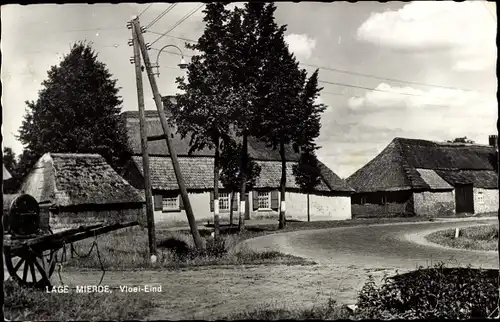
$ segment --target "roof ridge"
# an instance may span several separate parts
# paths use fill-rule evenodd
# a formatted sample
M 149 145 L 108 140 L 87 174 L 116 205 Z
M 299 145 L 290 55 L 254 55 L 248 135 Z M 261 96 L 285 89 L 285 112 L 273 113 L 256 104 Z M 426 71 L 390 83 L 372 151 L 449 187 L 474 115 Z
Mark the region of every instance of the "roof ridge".
M 396 137 L 392 140 L 398 142 L 404 141 L 417 142 L 423 142 L 430 143 L 443 146 L 458 147 L 466 147 L 495 148 L 488 144 L 473 143 L 457 142 L 450 142 L 433 140 L 423 139 L 408 138 L 402 137 Z

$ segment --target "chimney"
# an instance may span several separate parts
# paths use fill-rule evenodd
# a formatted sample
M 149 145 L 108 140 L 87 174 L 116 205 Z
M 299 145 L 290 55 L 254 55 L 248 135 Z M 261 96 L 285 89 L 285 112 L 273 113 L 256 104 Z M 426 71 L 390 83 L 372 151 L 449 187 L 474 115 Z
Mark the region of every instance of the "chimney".
M 490 135 L 489 138 L 489 145 L 493 147 L 497 147 L 498 145 L 498 135 Z

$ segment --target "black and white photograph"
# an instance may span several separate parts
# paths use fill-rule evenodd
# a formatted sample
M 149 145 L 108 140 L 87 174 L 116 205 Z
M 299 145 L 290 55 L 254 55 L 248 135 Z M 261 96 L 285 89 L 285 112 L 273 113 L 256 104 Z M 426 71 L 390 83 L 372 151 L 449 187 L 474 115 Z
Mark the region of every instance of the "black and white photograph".
M 497 73 L 497 10 L 495 1 L 468 1 L 248 2 L 53 3 L 7 4 L 1 6 L 1 80 L 3 175 L 2 247 L 4 314 L 6 321 L 192 320 L 483 319 L 500 319 L 499 176 Z

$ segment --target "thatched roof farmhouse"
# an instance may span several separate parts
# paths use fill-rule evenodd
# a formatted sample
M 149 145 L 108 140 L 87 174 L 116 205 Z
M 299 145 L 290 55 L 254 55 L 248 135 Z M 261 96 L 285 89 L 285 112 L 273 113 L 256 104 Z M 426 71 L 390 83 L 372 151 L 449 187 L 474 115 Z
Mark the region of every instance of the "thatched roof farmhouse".
M 49 205 L 52 212 L 51 219 L 58 223 L 67 223 L 71 224 L 95 222 L 107 222 L 140 221 L 143 211 L 144 199 L 139 191 L 132 186 L 107 164 L 104 158 L 97 154 L 51 153 L 45 153 L 37 162 L 22 184 L 20 192 L 30 194 L 42 205 Z
M 458 213 L 481 213 L 494 211 L 498 210 L 498 183 L 495 145 L 497 141 L 496 136 L 490 136 L 490 145 L 485 145 L 461 143 L 436 142 L 423 140 L 400 138 L 395 138 L 382 152 L 347 179 L 348 184 L 357 191 L 352 199 L 354 215 L 364 216 L 391 215 L 397 214 L 440 215 Z
M 214 151 L 207 149 L 188 155 L 190 137 L 183 139 L 176 132 L 175 126 L 171 125 L 172 141 L 178 156 L 181 169 L 197 219 L 212 218 L 213 204 L 213 161 Z M 249 156 L 261 166 L 261 173 L 256 183 L 254 190 L 248 194 L 250 218 L 259 217 L 263 215 L 276 215 L 278 208 L 279 185 L 281 174 L 281 164 L 279 152 L 266 147 L 264 143 L 258 141 L 250 136 L 248 140 L 248 148 Z M 176 179 L 165 140 L 148 142 L 152 186 L 155 202 L 156 217 L 165 220 L 183 221 L 185 217 Z M 350 194 L 354 191 L 347 184 L 325 165 L 321 164 L 322 175 L 321 182 L 318 186 L 311 205 L 317 208 L 316 212 L 311 208 L 311 219 L 315 213 L 318 218 L 350 217 Z M 132 111 L 122 112 L 126 124 L 130 147 L 134 154 L 124 172 L 124 177 L 138 189 L 144 189 L 143 176 L 142 154 L 140 141 L 139 120 L 138 112 Z M 305 208 L 306 196 L 301 194 L 293 176 L 292 167 L 298 160 L 300 155 L 290 147 L 286 147 L 286 152 L 289 162 L 287 162 L 287 195 L 287 212 L 291 215 L 295 213 L 297 217 L 307 214 Z M 157 111 L 149 109 L 146 113 L 146 120 L 147 136 L 164 135 Z M 221 195 L 220 206 L 221 212 L 229 209 L 229 194 L 220 183 Z M 233 198 L 233 210 L 237 209 L 240 197 L 236 193 Z M 343 204 L 344 198 L 348 204 Z

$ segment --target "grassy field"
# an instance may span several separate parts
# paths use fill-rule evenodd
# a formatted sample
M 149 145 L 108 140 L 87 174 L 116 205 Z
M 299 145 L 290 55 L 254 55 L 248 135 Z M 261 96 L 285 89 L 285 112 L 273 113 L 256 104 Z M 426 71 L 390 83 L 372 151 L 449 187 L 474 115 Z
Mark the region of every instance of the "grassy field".
M 66 294 L 48 293 L 45 291 L 22 288 L 12 281 L 6 281 L 4 284 L 4 305 L 6 318 L 10 320 L 19 321 L 38 320 L 61 321 L 82 320 L 80 321 L 125 320 L 138 319 L 150 313 L 155 306 L 151 293 L 132 293 L 114 292 L 110 294 L 94 293 L 75 293 L 73 290 Z
M 178 231 L 159 226 L 156 231 L 156 240 L 159 253 L 157 263 L 153 264 L 149 263 L 147 230 L 139 227 L 133 227 L 124 229 L 74 243 L 73 259 L 71 256 L 70 245 L 66 247 L 66 257 L 69 261 L 65 264 L 66 268 L 110 269 L 115 270 L 165 268 L 172 269 L 195 266 L 224 265 L 269 264 L 284 264 L 295 265 L 314 264 L 301 258 L 273 251 L 257 252 L 244 248 L 234 251 L 234 247 L 240 242 L 247 239 L 270 234 L 302 230 L 308 230 L 385 223 L 413 222 L 430 221 L 425 217 L 411 217 L 407 218 L 381 218 L 357 219 L 340 221 L 288 222 L 286 228 L 278 230 L 278 224 L 269 224 L 249 226 L 241 233 L 236 226 L 221 225 L 221 237 L 224 243 L 214 245 L 209 236 L 211 232 L 211 227 L 198 226 L 204 244 L 210 246 L 206 252 L 196 252 L 190 230 L 180 227 Z
M 73 258 L 69 246 L 66 247 L 66 254 L 67 262 L 64 268 L 79 268 L 116 270 L 139 269 L 172 269 L 201 266 L 220 265 L 275 264 L 304 265 L 314 263 L 295 256 L 284 254 L 274 251 L 256 252 L 247 248 L 242 248 L 235 252 L 233 248 L 241 239 L 244 234 L 238 234 L 226 233 L 221 236 L 222 241 L 216 244 L 208 235 L 211 233 L 207 230 L 200 230 L 206 250 L 201 252 L 197 251 L 192 238 L 189 232 L 183 232 L 163 230 L 157 231 L 156 236 L 158 255 L 157 261 L 154 265 L 149 262 L 147 230 L 136 227 L 126 229 L 100 236 L 96 240 L 92 238 L 75 243 Z
M 455 239 L 455 229 L 452 229 L 434 232 L 426 237 L 429 241 L 442 245 L 455 248 L 474 250 L 498 250 L 498 225 L 480 225 L 461 229 L 460 232 L 459 237 Z

